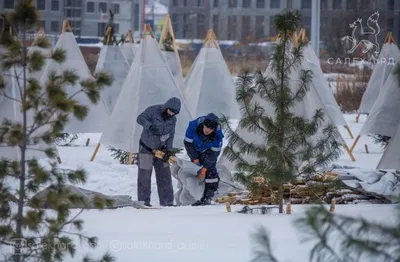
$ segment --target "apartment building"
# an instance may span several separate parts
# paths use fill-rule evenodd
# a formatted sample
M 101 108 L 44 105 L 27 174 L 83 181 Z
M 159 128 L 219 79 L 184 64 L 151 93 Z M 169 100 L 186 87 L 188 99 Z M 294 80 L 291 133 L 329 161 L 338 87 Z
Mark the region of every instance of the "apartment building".
M 41 17 L 41 24 L 47 34 L 60 34 L 63 20 L 68 20 L 76 36 L 104 36 L 106 26 L 108 22 L 109 16 L 108 10 L 111 9 L 115 14 L 114 18 L 115 34 L 124 34 L 130 29 L 138 30 L 139 26 L 139 15 L 140 11 L 139 4 L 139 0 L 36 0 L 36 5 Z M 17 0 L 0 0 L 0 12 L 11 10 Z M 0 28 L 2 27 L 1 20 L 0 21 Z
M 311 10 L 312 0 L 170 0 L 169 11 L 174 28 L 176 37 L 179 38 L 203 39 L 207 28 L 213 28 L 216 32 L 218 39 L 225 40 L 243 40 L 250 37 L 259 39 L 263 37 L 276 35 L 276 31 L 273 27 L 273 17 L 287 8 L 297 9 L 301 11 L 302 15 L 302 25 L 310 34 L 311 22 Z M 345 36 L 349 29 L 349 24 L 359 17 L 362 17 L 365 23 L 368 18 L 374 11 L 379 11 L 379 23 L 382 32 L 380 36 L 383 40 L 387 31 L 392 31 L 396 39 L 400 39 L 400 1 L 390 0 L 320 0 L 321 14 L 321 29 L 320 34 L 321 40 L 328 37 L 332 34 Z
M 210 27 L 210 14 L 212 0 L 170 0 L 169 7 L 169 13 L 171 18 L 171 22 L 174 29 L 175 37 L 183 39 L 188 38 L 192 39 L 197 38 L 201 39 L 205 37 L 207 31 Z

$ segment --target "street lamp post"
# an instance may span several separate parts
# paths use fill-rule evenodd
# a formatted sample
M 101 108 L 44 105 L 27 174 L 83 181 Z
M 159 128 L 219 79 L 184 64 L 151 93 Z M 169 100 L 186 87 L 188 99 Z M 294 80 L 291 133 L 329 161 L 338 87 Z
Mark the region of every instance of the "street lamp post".
M 311 28 L 311 43 L 315 53 L 318 58 L 319 58 L 319 50 L 320 30 L 320 0 L 312 0 L 312 9 Z

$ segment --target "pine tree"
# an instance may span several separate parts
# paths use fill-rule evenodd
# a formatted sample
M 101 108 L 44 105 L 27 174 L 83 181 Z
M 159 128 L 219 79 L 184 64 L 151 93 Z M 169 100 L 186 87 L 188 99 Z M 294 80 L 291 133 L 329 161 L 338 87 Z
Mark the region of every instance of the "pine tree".
M 310 207 L 306 212 L 305 215 L 295 220 L 294 224 L 299 231 L 304 241 L 308 242 L 311 241 L 314 245 L 310 252 L 310 262 L 316 261 L 333 262 L 353 262 L 374 261 L 387 262 L 400 261 L 400 222 L 398 219 L 391 223 L 386 223 L 372 222 L 363 218 L 331 213 L 323 206 Z M 268 261 L 273 262 L 279 261 L 274 255 L 270 243 L 274 240 L 271 240 L 267 231 L 262 226 L 253 234 L 255 247 L 253 251 L 253 257 L 252 262 Z M 400 206 L 396 205 L 395 215 L 400 215 Z
M 112 84 L 112 77 L 104 73 L 97 74 L 94 79 L 80 79 L 73 71 L 51 72 L 43 87 L 36 78 L 30 77 L 31 73 L 39 71 L 49 58 L 61 64 L 65 59 L 65 50 L 55 49 L 47 56 L 38 51 L 28 52 L 28 36 L 39 24 L 39 16 L 33 0 L 22 0 L 17 2 L 13 11 L 2 15 L 7 21 L 8 29 L 0 34 L 0 47 L 6 51 L 0 57 L 0 99 L 2 104 L 11 99 L 17 106 L 21 121 L 13 119 L 2 119 L 0 126 L 0 150 L 18 150 L 20 157 L 16 159 L 0 159 L 0 218 L 1 222 L 0 229 L 1 245 L 10 249 L 7 260 L 16 262 L 29 261 L 62 261 L 67 254 L 74 256 L 77 247 L 64 228 L 72 226 L 77 233 L 72 233 L 93 248 L 97 246 L 97 238 L 82 235 L 83 221 L 76 216 L 71 218 L 70 208 L 72 204 L 84 201 L 64 188 L 66 184 L 84 183 L 86 179 L 86 172 L 80 169 L 64 173 L 57 169 L 56 154 L 54 147 L 55 140 L 63 131 L 65 125 L 71 117 L 82 120 L 87 116 L 88 108 L 76 102 L 73 97 L 83 91 L 93 103 L 97 103 L 101 89 Z M 43 151 L 51 162 L 51 169 L 41 166 L 37 160 L 28 158 L 27 151 L 40 144 L 48 145 Z M 43 200 L 31 197 L 45 186 L 49 186 L 49 195 Z M 74 96 L 68 96 L 65 87 L 73 88 L 79 81 L 83 89 L 76 91 Z M 96 207 L 101 209 L 113 203 L 95 199 Z M 37 46 L 44 48 L 49 47 L 48 41 L 38 41 Z M 100 261 L 113 261 L 112 257 L 107 253 Z M 53 212 L 45 211 L 45 206 L 50 207 Z M 13 89 L 10 93 L 10 84 Z
M 324 113 L 321 108 L 317 110 L 310 120 L 296 115 L 294 107 L 306 97 L 312 77 L 312 72 L 308 70 L 301 70 L 302 53 L 305 43 L 292 41 L 301 19 L 299 11 L 289 11 L 276 16 L 274 24 L 279 33 L 280 38 L 274 50 L 270 63 L 271 75 L 265 75 L 260 71 L 254 73 L 246 72 L 239 76 L 237 82 L 236 100 L 240 104 L 242 117 L 239 123 L 238 127 L 262 138 L 266 142 L 258 144 L 248 142 L 229 126 L 229 118 L 223 117 L 222 121 L 229 141 L 223 152 L 225 156 L 236 164 L 237 171 L 242 172 L 236 177 L 252 187 L 257 183 L 252 182 L 257 177 L 263 177 L 268 184 L 278 188 L 277 201 L 279 205 L 279 212 L 283 213 L 283 184 L 292 181 L 301 176 L 311 175 L 320 167 L 339 157 L 341 151 L 340 145 L 337 141 L 339 133 L 335 126 L 328 124 L 324 125 Z M 254 162 L 246 161 L 244 155 L 248 155 L 256 159 Z M 262 103 L 274 107 L 273 113 L 262 105 Z M 293 76 L 299 71 L 299 77 L 293 81 Z

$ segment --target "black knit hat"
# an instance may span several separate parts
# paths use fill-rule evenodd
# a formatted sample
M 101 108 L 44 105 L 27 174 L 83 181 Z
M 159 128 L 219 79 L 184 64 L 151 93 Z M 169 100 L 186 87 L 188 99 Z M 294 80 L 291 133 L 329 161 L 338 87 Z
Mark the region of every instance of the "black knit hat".
M 205 117 L 204 124 L 207 127 L 215 130 L 215 128 L 216 130 L 219 124 L 219 119 L 215 114 L 211 113 L 209 114 Z

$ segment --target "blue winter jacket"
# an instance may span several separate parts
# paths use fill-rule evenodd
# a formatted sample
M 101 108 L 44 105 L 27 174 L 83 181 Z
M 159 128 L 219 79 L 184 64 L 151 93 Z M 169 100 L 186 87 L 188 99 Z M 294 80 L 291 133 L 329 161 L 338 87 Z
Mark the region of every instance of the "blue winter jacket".
M 220 124 L 213 135 L 207 136 L 202 132 L 203 128 L 203 122 L 205 119 L 205 115 L 192 121 L 190 121 L 185 135 L 184 144 L 188 155 L 192 161 L 196 159 L 202 159 L 202 166 L 208 169 L 211 167 L 216 165 L 217 160 L 222 148 L 223 142 L 223 134 Z

